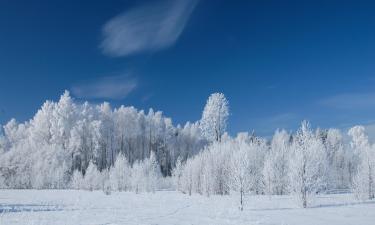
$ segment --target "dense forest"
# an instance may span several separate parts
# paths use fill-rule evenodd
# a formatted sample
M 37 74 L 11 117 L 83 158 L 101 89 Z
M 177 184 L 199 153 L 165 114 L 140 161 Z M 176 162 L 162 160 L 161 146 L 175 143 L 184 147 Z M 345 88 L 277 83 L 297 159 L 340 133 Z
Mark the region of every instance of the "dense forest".
M 306 208 L 310 196 L 332 190 L 354 190 L 358 198 L 365 199 L 375 198 L 375 146 L 369 142 L 364 126 L 355 126 L 345 133 L 337 129 L 312 129 L 308 121 L 303 121 L 299 129 L 293 133 L 278 129 L 271 139 L 259 137 L 252 133 L 238 133 L 234 138 L 226 133 L 227 120 L 229 115 L 229 105 L 224 95 L 220 93 L 214 93 L 208 99 L 200 120 L 195 122 L 175 126 L 170 118 L 165 117 L 162 112 L 150 109 L 147 113 L 132 107 L 123 106 L 112 109 L 109 103 L 98 104 L 78 103 L 66 91 L 58 102 L 46 101 L 40 109 L 30 121 L 19 123 L 13 119 L 3 126 L 0 132 L 0 188 L 68 188 L 94 190 L 101 189 L 108 193 L 112 191 L 153 191 L 163 188 L 173 188 L 188 194 L 198 193 L 204 195 L 225 195 L 234 192 L 240 193 L 241 200 L 246 193 L 279 195 L 292 194 L 297 196 L 302 206 Z

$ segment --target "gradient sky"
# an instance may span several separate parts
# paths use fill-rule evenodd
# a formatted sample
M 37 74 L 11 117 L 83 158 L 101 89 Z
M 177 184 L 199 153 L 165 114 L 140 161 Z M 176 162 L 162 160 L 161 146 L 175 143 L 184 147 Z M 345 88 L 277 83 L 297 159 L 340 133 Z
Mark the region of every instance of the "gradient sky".
M 0 124 L 4 123 L 13 117 L 20 121 L 29 120 L 46 99 L 57 100 L 64 90 L 69 90 L 75 99 L 95 102 L 109 101 L 113 105 L 133 105 L 141 109 L 153 108 L 162 111 L 176 123 L 199 120 L 207 97 L 214 92 L 223 92 L 229 100 L 231 113 L 229 124 L 230 133 L 255 130 L 260 135 L 270 135 L 277 128 L 295 129 L 303 118 L 310 120 L 314 126 L 345 128 L 354 124 L 374 124 L 375 117 L 375 4 L 370 1 L 279 1 L 173 0 L 128 1 L 123 0 L 89 1 L 57 0 L 0 0 Z

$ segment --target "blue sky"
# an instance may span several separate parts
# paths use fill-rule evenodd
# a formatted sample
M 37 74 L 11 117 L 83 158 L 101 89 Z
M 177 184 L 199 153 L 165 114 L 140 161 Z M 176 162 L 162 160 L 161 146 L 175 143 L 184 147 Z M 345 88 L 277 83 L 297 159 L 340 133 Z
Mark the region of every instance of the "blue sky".
M 124 0 L 90 1 L 4 0 L 0 2 L 0 123 L 4 123 L 13 117 L 20 121 L 29 120 L 46 99 L 57 100 L 66 88 L 76 99 L 94 102 L 108 101 L 114 105 L 133 105 L 141 109 L 153 108 L 162 111 L 177 123 L 198 120 L 207 98 L 211 92 L 223 92 L 230 102 L 231 112 L 229 128 L 230 133 L 255 130 L 260 135 L 270 135 L 277 128 L 295 129 L 303 118 L 310 120 L 314 126 L 343 128 L 356 124 L 373 124 L 375 120 L 375 13 L 375 4 L 370 1 L 287 1 L 163 0 L 136 1 Z

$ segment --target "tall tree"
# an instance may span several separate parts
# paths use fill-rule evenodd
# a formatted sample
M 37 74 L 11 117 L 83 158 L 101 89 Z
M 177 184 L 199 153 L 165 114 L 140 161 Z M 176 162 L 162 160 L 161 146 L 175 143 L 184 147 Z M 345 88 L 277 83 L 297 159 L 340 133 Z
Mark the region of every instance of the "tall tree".
M 328 129 L 325 144 L 327 155 L 327 157 L 330 169 L 328 174 L 329 178 L 328 188 L 338 189 L 342 189 L 350 187 L 350 179 L 349 172 L 350 174 L 349 165 L 350 161 L 351 163 L 351 158 L 344 145 L 343 137 L 339 129 Z
M 264 166 L 263 170 L 263 174 L 265 185 L 265 192 L 269 194 L 273 194 L 282 195 L 287 193 L 288 183 L 288 168 L 289 164 L 288 163 L 290 144 L 290 135 L 284 130 L 277 130 L 273 136 L 269 152 L 268 153 L 265 158 Z
M 292 147 L 292 152 L 289 164 L 289 172 L 291 192 L 296 195 L 303 208 L 306 208 L 308 204 L 308 198 L 324 188 L 326 184 L 326 178 L 327 168 L 326 155 L 322 141 L 314 135 L 310 127 L 310 125 L 307 121 L 303 121 L 300 128 L 294 137 L 294 141 Z
M 202 116 L 200 123 L 200 127 L 203 135 L 210 141 L 216 141 L 220 142 L 222 136 L 226 130 L 228 115 L 229 117 L 229 107 L 228 102 L 223 93 L 215 93 L 210 95 L 204 108 Z

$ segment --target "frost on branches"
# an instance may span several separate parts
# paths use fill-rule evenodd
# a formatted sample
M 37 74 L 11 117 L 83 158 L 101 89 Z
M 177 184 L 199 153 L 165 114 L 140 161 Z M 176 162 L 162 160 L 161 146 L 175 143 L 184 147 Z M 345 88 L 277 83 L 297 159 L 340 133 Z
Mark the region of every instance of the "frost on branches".
M 221 138 L 224 133 L 226 129 L 227 123 L 227 119 L 229 115 L 229 109 L 228 102 L 223 93 L 213 93 L 208 99 L 202 115 L 202 118 L 200 122 L 200 127 L 202 131 L 203 136 L 207 138 L 208 140 L 212 141 L 216 141 L 220 142 Z
M 288 193 L 289 181 L 288 177 L 289 167 L 289 151 L 291 143 L 291 135 L 284 130 L 277 130 L 274 135 L 272 139 L 270 148 L 265 157 L 264 165 L 263 170 L 263 176 L 265 187 L 264 191 L 268 194 L 272 194 L 281 195 Z
M 302 207 L 306 208 L 308 203 L 309 196 L 313 195 L 326 188 L 327 180 L 327 159 L 322 140 L 315 136 L 312 131 L 308 122 L 304 121 L 294 137 L 294 139 L 291 148 L 291 155 L 289 163 L 290 189 L 293 194 L 295 194 L 302 206 Z

